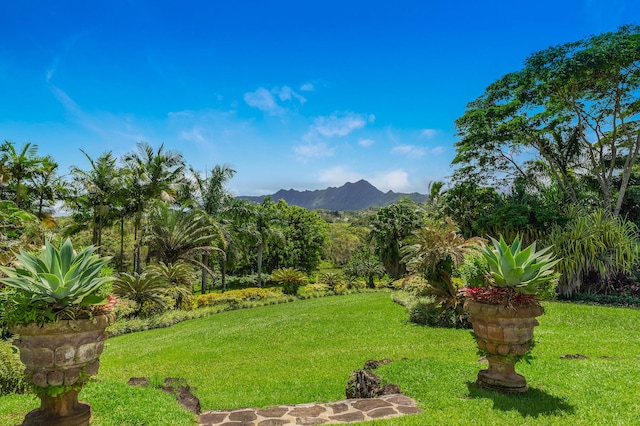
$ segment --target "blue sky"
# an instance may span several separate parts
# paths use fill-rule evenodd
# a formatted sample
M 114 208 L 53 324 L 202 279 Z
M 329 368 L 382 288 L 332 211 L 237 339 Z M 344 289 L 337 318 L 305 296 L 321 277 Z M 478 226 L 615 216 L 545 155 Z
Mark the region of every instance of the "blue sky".
M 187 163 L 203 172 L 218 164 L 229 163 L 238 171 L 228 186 L 236 195 L 262 195 L 282 189 L 319 189 L 365 179 L 384 191 L 425 193 L 429 181 L 445 180 L 452 172 L 455 136 L 454 120 L 464 112 L 465 105 L 481 94 L 486 86 L 508 72 L 520 69 L 525 58 L 535 51 L 614 29 L 626 23 L 640 23 L 640 2 L 635 0 L 501 1 L 299 1 L 150 1 L 25 1 L 0 3 L 0 138 L 22 146 L 26 141 L 39 145 L 39 153 L 51 155 L 60 163 L 62 175 L 72 166 L 90 167 L 80 148 L 95 157 L 108 150 L 119 156 L 132 151 L 139 140 L 182 153 Z

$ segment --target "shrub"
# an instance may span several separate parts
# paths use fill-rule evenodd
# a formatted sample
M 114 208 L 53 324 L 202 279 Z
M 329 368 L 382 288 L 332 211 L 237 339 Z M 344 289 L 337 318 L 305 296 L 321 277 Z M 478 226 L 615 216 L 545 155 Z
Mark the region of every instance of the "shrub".
M 237 306 L 243 302 L 270 299 L 275 299 L 282 298 L 282 293 L 279 291 L 271 289 L 257 288 L 247 288 L 245 289 L 228 291 L 224 293 L 213 293 L 197 296 L 194 303 L 196 308 L 221 305 L 222 304 L 228 304 L 232 306 Z
M 250 275 L 236 276 L 226 276 L 225 280 L 227 288 L 247 288 L 256 287 L 257 283 L 257 274 L 248 274 Z M 262 273 L 261 278 L 263 286 L 267 286 L 271 281 L 271 277 L 269 274 Z
M 151 265 L 146 268 L 146 272 L 151 276 L 166 281 L 168 289 L 167 288 L 168 295 L 173 299 L 173 305 L 175 309 L 185 309 L 192 305 L 191 300 L 193 284 L 196 278 L 192 265 L 182 262 L 165 264 L 161 261 L 159 264 Z
M 26 389 L 27 386 L 23 379 L 24 366 L 20 361 L 17 351 L 8 341 L 0 340 L 0 396 L 12 393 L 23 393 Z
M 167 299 L 167 295 L 169 286 L 166 280 L 157 275 L 150 275 L 146 273 L 140 274 L 136 273 L 132 274 L 123 273 L 118 276 L 113 284 L 113 293 L 119 297 L 135 301 L 138 305 L 136 315 L 142 315 L 144 312 L 149 313 L 156 313 L 166 310 L 171 304 L 171 298 Z
M 471 326 L 468 320 L 468 315 L 465 313 L 461 314 L 453 308 L 444 308 L 440 305 L 434 303 L 433 299 L 428 298 L 419 298 L 409 305 L 408 310 L 410 321 L 417 324 L 435 327 L 452 328 L 470 328 Z
M 556 266 L 556 271 L 562 275 L 558 290 L 563 296 L 568 297 L 574 293 L 584 291 L 582 287 L 586 277 L 592 272 L 596 272 L 605 280 L 620 272 L 630 273 L 638 258 L 638 229 L 633 223 L 620 217 L 614 216 L 603 210 L 598 210 L 588 215 L 580 215 L 568 222 L 564 227 L 555 226 L 552 230 L 548 240 L 553 244 L 555 253 L 561 260 Z
M 326 272 L 319 275 L 317 280 L 319 284 L 323 284 L 327 286 L 331 290 L 340 285 L 344 283 L 344 278 L 343 274 L 336 272 Z
M 114 307 L 112 312 L 115 314 L 117 319 L 127 318 L 135 316 L 138 311 L 138 305 L 136 302 L 126 298 L 120 298 L 117 303 Z
M 293 268 L 281 268 L 273 271 L 271 275 L 273 281 L 281 285 L 283 290 L 283 293 L 291 295 L 297 294 L 299 287 L 308 284 L 308 277 L 302 272 Z
M 428 292 L 429 287 L 428 280 L 422 276 L 414 274 L 409 276 L 402 280 L 402 286 L 403 290 L 417 298 L 426 297 Z
M 457 268 L 456 273 L 461 279 L 464 285 L 468 287 L 481 287 L 485 285 L 485 273 L 488 269 L 487 260 L 479 253 L 472 253 L 465 256 L 463 263 Z

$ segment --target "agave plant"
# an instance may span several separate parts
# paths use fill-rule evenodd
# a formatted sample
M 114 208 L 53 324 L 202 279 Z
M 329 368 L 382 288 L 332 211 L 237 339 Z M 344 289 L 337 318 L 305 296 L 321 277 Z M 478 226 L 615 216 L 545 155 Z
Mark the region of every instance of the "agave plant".
M 491 237 L 493 248 L 489 247 L 480 249 L 488 264 L 492 287 L 509 287 L 526 294 L 537 294 L 540 288 L 554 279 L 554 267 L 560 259 L 555 259 L 550 247 L 537 251 L 535 242 L 523 250 L 521 248 L 521 241 L 517 236 L 510 247 L 501 236 L 499 241 Z
M 76 306 L 80 307 L 101 304 L 106 301 L 106 294 L 102 290 L 103 285 L 113 278 L 100 276 L 101 269 L 109 262 L 110 258 L 95 255 L 95 247 L 90 246 L 78 252 L 75 251 L 71 242 L 68 238 L 59 248 L 47 242 L 44 249 L 37 255 L 26 252 L 22 250 L 16 255 L 17 263 L 16 267 L 0 267 L 6 278 L 0 278 L 0 282 L 17 289 L 29 297 L 31 303 L 41 306 L 48 305 L 55 312 L 62 311 L 69 307 Z

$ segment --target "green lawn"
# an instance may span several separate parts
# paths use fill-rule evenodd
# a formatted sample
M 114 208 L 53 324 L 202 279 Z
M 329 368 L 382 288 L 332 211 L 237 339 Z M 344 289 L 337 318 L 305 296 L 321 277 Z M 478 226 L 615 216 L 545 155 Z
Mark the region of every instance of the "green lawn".
M 478 389 L 474 383 L 477 371 L 486 364 L 479 364 L 469 331 L 427 328 L 408 323 L 405 309 L 392 302 L 389 294 L 380 292 L 314 299 L 285 304 L 227 312 L 161 329 L 121 336 L 107 341 L 97 382 L 89 384 L 80 396 L 94 407 L 94 425 L 148 425 L 163 424 L 192 425 L 194 417 L 183 411 L 166 395 L 154 389 L 133 389 L 124 384 L 131 377 L 182 377 L 195 387 L 204 409 L 214 409 L 338 400 L 344 398 L 344 389 L 350 372 L 361 367 L 367 359 L 392 358 L 394 362 L 377 370 L 384 380 L 398 384 L 406 394 L 416 399 L 425 412 L 420 415 L 370 423 L 375 425 L 484 424 L 557 424 L 588 425 L 636 424 L 640 413 L 640 310 L 554 303 L 546 303 L 546 312 L 536 330 L 537 344 L 532 365 L 520 364 L 517 369 L 527 377 L 531 389 L 526 395 L 506 396 Z M 0 425 L 17 425 L 24 414 L 39 404 L 31 396 L 9 396 L 0 399 Z M 576 360 L 559 359 L 566 354 L 583 354 L 587 359 Z

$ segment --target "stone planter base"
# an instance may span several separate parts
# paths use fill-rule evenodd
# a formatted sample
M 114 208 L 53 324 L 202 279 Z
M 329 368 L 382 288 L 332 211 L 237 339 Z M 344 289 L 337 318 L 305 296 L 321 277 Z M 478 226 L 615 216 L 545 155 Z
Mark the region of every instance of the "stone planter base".
M 86 381 L 99 370 L 99 357 L 103 351 L 105 338 L 105 328 L 114 321 L 115 317 L 111 314 L 96 316 L 90 319 L 63 320 L 42 326 L 35 324 L 13 326 L 10 330 L 19 337 L 12 342 L 20 351 L 20 359 L 26 365 L 25 373 L 27 380 L 37 388 L 36 393 L 41 398 L 41 406 L 26 415 L 23 425 L 32 426 L 38 425 L 55 426 L 81 426 L 88 425 L 91 418 L 91 409 L 89 404 L 78 402 L 78 394 Z M 54 397 L 47 393 L 50 388 L 64 386 L 64 393 Z
M 479 387 L 503 393 L 522 393 L 528 391 L 526 380 L 523 376 L 515 372 L 513 362 L 509 360 L 498 358 L 492 358 L 489 362 L 489 368 L 484 370 L 479 371 L 476 383 Z
M 528 305 L 511 308 L 506 306 L 486 304 L 466 299 L 464 307 L 470 316 L 478 347 L 482 352 L 486 353 L 489 364 L 489 368 L 478 373 L 476 383 L 479 387 L 504 393 L 519 393 L 526 392 L 528 388 L 525 378 L 514 371 L 514 360 L 525 355 L 531 348 L 534 327 L 538 325 L 536 317 L 542 315 L 542 307 L 535 305 Z
M 90 405 L 78 401 L 78 391 L 70 391 L 59 397 L 53 397 L 41 396 L 41 406 L 37 409 L 33 410 L 26 415 L 23 426 L 85 426 L 89 425 L 92 414 Z

